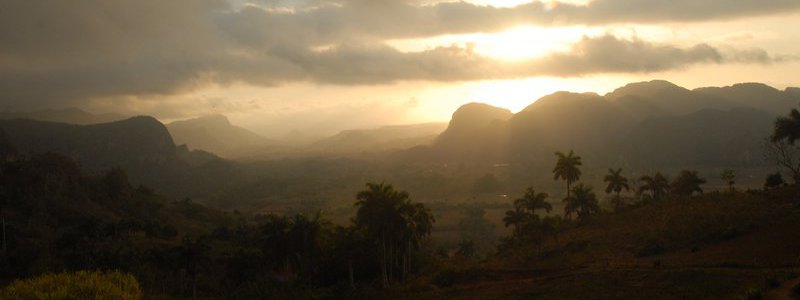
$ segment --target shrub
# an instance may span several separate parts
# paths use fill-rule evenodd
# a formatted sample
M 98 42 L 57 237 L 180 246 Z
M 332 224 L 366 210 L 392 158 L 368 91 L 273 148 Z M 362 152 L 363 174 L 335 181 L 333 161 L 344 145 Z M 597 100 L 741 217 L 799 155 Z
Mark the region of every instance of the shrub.
M 54 300 L 79 299 L 130 299 L 137 300 L 141 298 L 141 292 L 138 282 L 132 275 L 115 271 L 110 272 L 94 271 L 79 271 L 72 273 L 46 274 L 31 279 L 14 281 L 0 291 L 0 299 L 39 300 L 39 299 Z
M 471 269 L 460 270 L 446 269 L 441 271 L 432 279 L 432 283 L 437 286 L 445 288 L 460 284 L 476 282 L 479 281 L 484 280 L 490 277 L 489 275 L 485 274 L 478 269 L 470 268 Z
M 744 299 L 749 300 L 758 300 L 763 299 L 763 291 L 762 289 L 754 288 L 750 288 L 745 294 Z
M 638 257 L 644 257 L 656 255 L 661 253 L 663 249 L 660 243 L 656 240 L 652 239 L 649 239 L 645 241 L 643 245 L 637 253 Z

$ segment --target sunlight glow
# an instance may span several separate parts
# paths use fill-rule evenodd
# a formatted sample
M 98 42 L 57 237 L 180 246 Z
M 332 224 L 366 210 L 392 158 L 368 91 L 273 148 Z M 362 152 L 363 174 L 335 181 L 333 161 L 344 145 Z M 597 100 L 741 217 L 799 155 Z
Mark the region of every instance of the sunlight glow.
M 422 51 L 436 47 L 456 45 L 462 46 L 473 45 L 476 53 L 496 59 L 510 61 L 521 60 L 544 56 L 549 53 L 568 50 L 571 44 L 579 40 L 585 35 L 594 35 L 601 34 L 604 29 L 600 28 L 589 28 L 582 26 L 543 28 L 532 26 L 518 26 L 496 33 L 488 33 L 453 35 L 447 35 L 422 39 L 391 40 L 386 43 L 402 51 Z

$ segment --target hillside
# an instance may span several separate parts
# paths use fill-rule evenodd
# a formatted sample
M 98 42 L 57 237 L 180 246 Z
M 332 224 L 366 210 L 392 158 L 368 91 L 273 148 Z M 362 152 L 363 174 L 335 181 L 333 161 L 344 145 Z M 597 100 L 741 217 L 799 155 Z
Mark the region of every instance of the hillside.
M 154 187 L 170 195 L 180 197 L 202 195 L 229 182 L 220 178 L 235 179 L 235 172 L 229 164 L 216 157 L 190 151 L 176 146 L 165 126 L 154 118 L 141 116 L 115 122 L 89 125 L 79 125 L 19 119 L 0 121 L 0 127 L 5 133 L 8 140 L 20 154 L 33 154 L 56 153 L 66 156 L 74 160 L 89 173 L 102 171 L 114 167 L 120 167 L 128 173 L 135 184 L 143 184 Z
M 800 243 L 790 238 L 800 227 L 796 220 L 800 215 L 800 203 L 792 196 L 799 191 L 794 187 L 767 192 L 755 191 L 732 194 L 711 193 L 691 198 L 671 199 L 661 202 L 636 205 L 618 213 L 605 212 L 582 224 L 567 225 L 557 236 L 546 237 L 541 243 L 529 242 L 508 246 L 497 255 L 483 261 L 455 258 L 442 264 L 445 269 L 434 275 L 416 281 L 397 289 L 396 299 L 527 299 L 533 297 L 537 299 L 693 299 L 741 299 L 752 291 L 776 289 L 781 283 L 797 276 L 800 266 L 797 260 Z
M 321 140 L 310 145 L 310 151 L 331 154 L 361 153 L 366 152 L 376 152 L 407 149 L 415 146 L 431 144 L 438 135 L 444 131 L 447 126 L 447 123 L 425 123 L 421 124 L 385 126 L 373 129 L 368 129 L 346 130 L 335 135 Z
M 231 124 L 227 117 L 220 115 L 210 115 L 192 119 L 172 122 L 166 125 L 168 130 L 176 144 L 185 144 L 191 149 L 197 149 L 207 151 L 228 158 L 234 158 L 251 153 L 261 148 L 276 143 L 242 127 Z

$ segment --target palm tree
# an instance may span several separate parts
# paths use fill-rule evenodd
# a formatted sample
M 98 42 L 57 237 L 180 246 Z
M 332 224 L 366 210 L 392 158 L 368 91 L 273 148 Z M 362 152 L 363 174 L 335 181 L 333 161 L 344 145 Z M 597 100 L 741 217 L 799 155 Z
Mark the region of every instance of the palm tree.
M 397 191 L 390 185 L 385 184 L 367 183 L 367 189 L 358 193 L 356 205 L 358 209 L 354 222 L 357 228 L 363 229 L 369 238 L 375 241 L 380 258 L 381 273 L 384 287 L 388 287 L 390 277 L 394 276 L 393 267 L 398 266 L 401 271 L 401 275 L 405 276 L 410 269 L 411 252 L 420 246 L 422 239 L 430 235 L 435 218 L 423 204 L 410 202 L 406 191 Z
M 780 117 L 775 121 L 775 125 L 773 134 L 771 137 L 772 142 L 777 142 L 786 139 L 790 144 L 794 144 L 795 140 L 800 139 L 800 112 L 796 109 L 791 109 L 789 116 L 784 117 Z
M 702 193 L 703 191 L 700 185 L 706 183 L 706 179 L 699 178 L 697 171 L 683 170 L 677 178 L 672 182 L 671 187 L 673 193 L 677 195 L 687 196 L 691 196 L 694 192 Z
M 400 211 L 408 198 L 408 194 L 403 191 L 396 191 L 391 185 L 371 183 L 366 183 L 367 189 L 358 193 L 357 196 L 358 201 L 355 204 L 358 208 L 354 221 L 356 226 L 364 229 L 369 237 L 376 242 L 381 260 L 380 264 L 383 287 L 388 287 L 391 261 L 393 260 L 392 247 L 399 238 L 403 231 L 405 221 Z
M 403 237 L 406 247 L 405 252 L 402 257 L 402 269 L 401 276 L 406 279 L 407 274 L 410 273 L 412 266 L 411 256 L 414 249 L 421 248 L 422 240 L 430 235 L 435 219 L 432 213 L 421 203 L 412 203 L 406 200 L 402 207 L 401 212 L 405 220 L 405 233 Z
M 556 152 L 555 154 L 558 159 L 556 165 L 553 170 L 555 180 L 564 179 L 567 183 L 567 198 L 570 197 L 571 184 L 579 179 L 581 175 L 581 172 L 578 167 L 582 165 L 580 156 L 574 155 L 574 151 L 570 150 L 569 154 L 565 155 L 561 152 Z
M 669 187 L 669 183 L 666 177 L 659 172 L 657 172 L 653 177 L 649 176 L 643 176 L 639 179 L 644 183 L 639 187 L 639 194 L 649 191 L 652 193 L 652 198 L 657 201 L 662 199 L 667 194 Z
M 528 187 L 525 192 L 522 198 L 519 198 L 514 201 L 515 206 L 523 207 L 533 213 L 538 209 L 542 209 L 549 213 L 552 209 L 552 205 L 545 200 L 549 195 L 546 193 L 537 193 L 532 187 Z
M 729 189 L 732 194 L 735 190 L 734 186 L 735 182 L 736 175 L 734 170 L 730 169 L 724 169 L 720 176 L 722 180 L 729 185 Z
M 515 209 L 506 211 L 505 215 L 503 220 L 505 227 L 514 226 L 513 232 L 515 236 L 521 235 L 521 229 L 528 218 L 528 213 L 521 207 L 515 205 Z
M 609 173 L 605 176 L 604 181 L 608 183 L 605 192 L 608 194 L 615 191 L 617 199 L 621 198 L 620 197 L 620 193 L 623 189 L 627 191 L 630 190 L 628 183 L 628 179 L 621 175 L 622 169 L 620 168 L 616 170 L 612 169 L 608 169 Z
M 591 187 L 580 184 L 573 188 L 571 196 L 564 199 L 565 204 L 565 215 L 568 219 L 574 213 L 576 213 L 579 220 L 584 221 L 591 215 L 600 211 L 599 203 Z

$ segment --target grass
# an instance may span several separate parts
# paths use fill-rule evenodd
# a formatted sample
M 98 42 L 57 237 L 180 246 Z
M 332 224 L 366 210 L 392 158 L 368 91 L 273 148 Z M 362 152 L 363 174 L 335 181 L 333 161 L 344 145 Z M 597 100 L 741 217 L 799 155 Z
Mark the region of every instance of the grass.
M 109 272 L 95 271 L 79 271 L 72 273 L 46 274 L 31 279 L 17 280 L 0 290 L 0 299 L 39 300 L 98 299 L 119 299 L 130 300 L 141 299 L 142 295 L 138 282 L 132 275 L 114 271 Z

